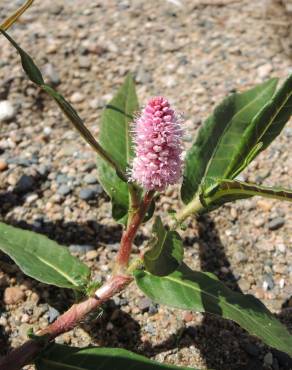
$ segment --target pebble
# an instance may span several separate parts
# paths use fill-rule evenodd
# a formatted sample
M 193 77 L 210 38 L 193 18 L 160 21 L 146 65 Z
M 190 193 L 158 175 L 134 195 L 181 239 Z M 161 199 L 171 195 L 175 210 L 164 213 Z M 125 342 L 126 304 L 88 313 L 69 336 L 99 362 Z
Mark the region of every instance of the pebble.
M 139 310 L 143 313 L 148 311 L 152 303 L 152 302 L 149 298 L 145 297 L 144 297 L 139 300 L 138 305 Z
M 97 258 L 98 254 L 99 253 L 95 250 L 91 250 L 87 252 L 86 253 L 86 260 L 92 260 Z
M 84 95 L 78 92 L 76 92 L 72 94 L 70 99 L 72 103 L 79 103 L 83 102 L 85 98 Z
M 71 253 L 86 254 L 86 253 L 95 249 L 95 247 L 91 245 L 83 245 L 73 244 L 69 246 L 69 249 Z
M 264 364 L 267 366 L 272 366 L 273 362 L 273 354 L 270 352 L 268 352 L 264 357 Z
M 21 194 L 30 192 L 34 187 L 35 185 L 35 181 L 33 177 L 29 175 L 22 175 L 21 177 L 16 184 L 15 189 L 14 189 L 16 193 L 20 193 Z
M 51 84 L 56 86 L 60 84 L 61 82 L 59 75 L 56 69 L 51 63 L 47 63 L 43 68 L 42 72 L 43 72 L 44 77 L 48 79 Z
M 0 159 L 0 172 L 1 172 L 5 171 L 8 167 L 8 166 L 7 162 L 3 159 Z
M 89 174 L 87 174 L 84 178 L 84 182 L 87 184 L 96 184 L 98 181 L 96 176 Z
M 274 281 L 271 275 L 266 275 L 264 278 L 263 285 L 262 283 L 263 288 L 265 291 L 270 290 L 272 290 L 273 289 L 275 284 L 274 285 Z
M 248 259 L 245 253 L 240 251 L 238 251 L 234 253 L 234 257 L 235 261 L 239 263 L 243 263 L 247 261 Z
M 31 204 L 37 200 L 39 198 L 38 194 L 34 194 L 34 193 L 32 194 L 28 194 L 25 198 L 26 203 Z
M 277 217 L 273 219 L 268 223 L 268 226 L 269 230 L 276 230 L 282 227 L 285 223 L 285 219 L 282 217 Z
M 4 122 L 12 120 L 16 115 L 16 111 L 14 107 L 11 102 L 7 100 L 2 100 L 4 101 L 0 101 L 0 122 Z
M 257 72 L 258 76 L 262 79 L 268 77 L 272 71 L 273 70 L 273 66 L 271 64 L 267 63 L 267 64 L 262 65 L 257 68 Z
M 22 289 L 18 287 L 9 287 L 5 289 L 4 294 L 4 303 L 8 305 L 10 305 L 18 303 L 24 299 L 25 295 Z
M 62 185 L 57 189 L 57 193 L 60 195 L 66 196 L 67 195 L 71 193 L 72 189 L 70 186 L 66 185 Z
M 84 188 L 80 190 L 79 195 L 79 197 L 83 200 L 91 200 L 97 197 L 100 194 L 101 190 L 93 187 L 87 187 L 89 188 Z
M 53 307 L 49 306 L 48 315 L 48 320 L 50 324 L 56 320 L 60 315 L 60 312 L 56 309 Z

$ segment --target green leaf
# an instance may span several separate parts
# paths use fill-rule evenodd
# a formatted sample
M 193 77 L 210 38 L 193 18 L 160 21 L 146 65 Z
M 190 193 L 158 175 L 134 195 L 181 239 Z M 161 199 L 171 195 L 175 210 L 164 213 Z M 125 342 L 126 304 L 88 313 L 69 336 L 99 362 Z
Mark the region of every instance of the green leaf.
M 162 276 L 167 275 L 171 273 L 177 269 L 182 262 L 183 258 L 183 243 L 181 239 L 179 234 L 175 231 L 168 231 L 165 229 L 159 216 L 155 220 L 152 231 L 153 236 L 149 243 L 150 250 L 147 251 L 144 255 L 144 263 L 147 270 L 153 274 L 158 276 Z
M 212 209 L 227 202 L 234 201 L 238 199 L 242 199 L 247 198 L 254 196 L 259 196 L 276 199 L 292 202 L 292 190 L 285 189 L 281 188 L 261 186 L 236 180 L 227 180 L 221 180 L 217 187 L 204 198 L 204 202 L 207 206 L 211 205 Z
M 278 136 L 288 121 L 292 114 L 292 74 L 291 74 L 274 96 L 261 110 L 254 118 L 251 124 L 243 135 L 240 148 L 239 149 L 239 154 L 234 158 L 232 167 L 235 167 L 235 163 L 240 163 L 241 158 L 245 158 L 252 149 L 261 143 L 259 150 L 257 150 L 255 154 L 257 155 L 268 147 L 273 140 Z M 232 176 L 233 177 L 237 175 L 240 171 L 235 171 Z
M 287 330 L 261 302 L 251 295 L 245 295 L 232 291 L 216 278 L 213 274 L 193 271 L 185 265 L 181 265 L 179 269 L 170 275 L 163 277 L 159 277 L 152 275 L 146 271 L 136 271 L 134 274 L 138 286 L 148 297 L 157 302 L 172 307 L 200 312 L 207 312 L 215 314 L 234 321 L 251 334 L 257 336 L 268 345 L 286 353 L 292 355 L 292 337 Z
M 4 35 L 17 50 L 20 55 L 21 59 L 21 62 L 24 70 L 28 76 L 30 80 L 40 86 L 40 85 L 44 84 L 44 81 L 41 73 L 37 66 L 35 64 L 31 57 L 22 49 L 18 46 L 18 45 L 4 30 L 0 28 L 0 32 Z
M 55 344 L 54 346 L 47 351 L 37 360 L 36 365 L 37 370 L 121 370 L 125 369 L 130 370 L 155 370 L 164 369 L 173 370 L 177 369 L 186 370 L 196 370 L 193 368 L 179 367 L 171 365 L 161 364 L 145 357 L 123 349 L 117 348 L 109 348 L 95 347 L 79 349 Z
M 0 250 L 9 255 L 25 274 L 42 282 L 60 287 L 78 290 L 83 290 L 89 281 L 90 271 L 88 267 L 70 254 L 67 248 L 59 245 L 55 242 L 42 235 L 10 226 L 0 222 Z
M 131 124 L 134 118 L 133 115 L 137 112 L 139 107 L 133 79 L 130 74 L 126 78 L 123 84 L 115 96 L 105 108 L 102 116 L 99 140 L 104 149 L 109 153 L 120 166 L 124 172 L 127 168 L 131 161 L 133 153 L 132 153 Z M 98 157 L 97 161 L 98 165 L 98 178 L 104 189 L 110 197 L 112 201 L 112 211 L 114 219 L 119 222 L 125 224 L 129 207 L 129 195 L 128 184 L 122 181 L 113 169 L 102 159 Z
M 204 184 L 207 188 L 216 182 L 216 178 L 229 178 L 230 174 L 234 173 L 237 168 L 241 163 L 233 163 L 233 158 L 238 155 L 239 148 L 243 134 L 251 123 L 253 119 L 267 102 L 271 99 L 276 87 L 277 79 L 271 79 L 268 81 L 259 85 L 254 88 L 243 93 L 237 93 L 228 97 L 220 104 L 215 108 L 214 112 L 205 122 L 198 134 L 196 141 L 188 152 L 186 158 L 184 177 L 181 193 L 182 198 L 185 203 L 189 203 L 198 191 L 200 185 Z

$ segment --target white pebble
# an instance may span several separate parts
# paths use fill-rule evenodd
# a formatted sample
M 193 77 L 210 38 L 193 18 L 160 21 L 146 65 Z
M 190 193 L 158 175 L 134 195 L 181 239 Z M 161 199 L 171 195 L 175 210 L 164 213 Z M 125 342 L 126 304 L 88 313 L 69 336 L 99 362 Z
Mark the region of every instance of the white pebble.
M 0 122 L 8 121 L 14 118 L 16 113 L 14 108 L 10 101 L 6 100 L 2 101 L 0 101 Z

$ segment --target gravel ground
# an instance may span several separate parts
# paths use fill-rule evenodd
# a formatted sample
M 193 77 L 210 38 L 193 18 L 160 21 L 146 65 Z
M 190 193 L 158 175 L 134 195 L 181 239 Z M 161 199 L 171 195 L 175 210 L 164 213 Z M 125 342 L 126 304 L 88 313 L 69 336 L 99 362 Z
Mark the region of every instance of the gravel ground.
M 76 107 L 94 134 L 98 135 L 101 110 L 117 89 L 128 71 L 134 72 L 141 105 L 151 96 L 161 94 L 167 96 L 177 109 L 184 114 L 186 131 L 185 144 L 189 146 L 202 122 L 211 111 L 216 102 L 232 91 L 245 89 L 272 76 L 283 78 L 291 71 L 291 15 L 286 11 L 292 3 L 286 0 L 284 4 L 274 1 L 163 0 L 107 1 L 53 1 L 43 0 L 36 3 L 10 32 L 43 68 L 46 79 L 57 87 Z M 101 280 L 109 274 L 121 234 L 121 228 L 111 220 L 109 201 L 96 180 L 95 158 L 89 147 L 83 142 L 51 101 L 25 78 L 14 50 L 2 37 L 1 42 L 0 67 L 0 108 L 0 218 L 10 224 L 42 233 L 66 245 L 92 268 L 94 277 Z M 106 305 L 102 313 L 91 317 L 74 330 L 59 337 L 56 342 L 79 346 L 92 344 L 124 347 L 168 363 L 220 370 L 257 369 L 292 370 L 292 362 L 285 355 L 265 346 L 232 323 L 211 316 L 169 309 L 156 305 L 144 297 L 134 286 Z M 292 329 L 292 261 L 291 204 L 259 198 L 254 198 L 225 206 L 198 220 L 190 220 L 188 230 L 183 233 L 186 250 L 186 261 L 194 268 L 213 272 L 234 289 L 253 294 L 260 299 Z M 51 322 L 73 302 L 70 292 L 41 284 L 27 277 L 5 256 L 0 254 L 0 356 L 25 341 L 28 328 L 41 329 Z M 249 168 L 242 176 L 246 180 L 292 188 L 291 174 L 292 163 L 288 158 L 291 152 L 292 122 L 290 121 L 279 138 Z M 179 203 L 177 188 L 171 188 L 161 197 L 159 209 L 163 218 L 167 219 L 167 211 Z M 21 1 L 0 2 L 1 19 L 10 13 Z M 136 254 L 144 245 L 149 233 L 149 227 L 144 226 L 137 238 Z M 1 114 L 1 108 L 10 116 L 7 122 Z

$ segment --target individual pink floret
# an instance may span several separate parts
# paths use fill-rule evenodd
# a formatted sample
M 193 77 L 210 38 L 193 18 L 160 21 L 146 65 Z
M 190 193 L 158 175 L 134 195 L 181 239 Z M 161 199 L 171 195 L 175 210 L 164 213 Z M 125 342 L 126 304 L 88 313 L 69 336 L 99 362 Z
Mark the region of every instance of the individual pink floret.
M 131 176 L 131 180 L 140 184 L 144 189 L 162 191 L 169 185 L 177 183 L 180 179 L 182 171 L 182 131 L 179 119 L 170 105 L 167 99 L 163 97 L 154 97 L 148 103 L 136 120 L 134 130 L 135 156 L 132 165 Z

